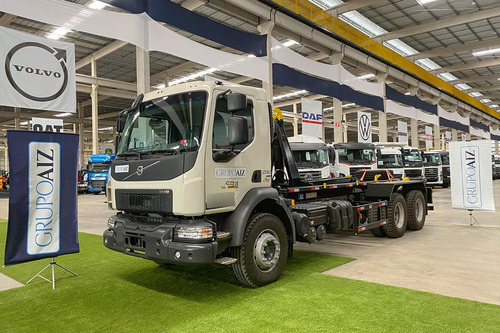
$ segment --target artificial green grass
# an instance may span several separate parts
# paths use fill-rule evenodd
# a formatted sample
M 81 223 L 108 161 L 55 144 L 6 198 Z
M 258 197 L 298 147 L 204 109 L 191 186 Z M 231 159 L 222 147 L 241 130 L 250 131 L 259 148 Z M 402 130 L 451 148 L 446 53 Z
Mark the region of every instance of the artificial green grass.
M 0 292 L 0 331 L 6 332 L 268 332 L 497 332 L 500 325 L 500 306 L 482 303 L 371 283 L 324 275 L 319 272 L 347 263 L 352 259 L 319 254 L 295 251 L 294 258 L 289 261 L 280 280 L 270 285 L 257 289 L 251 289 L 240 286 L 229 268 L 220 266 L 162 268 L 152 262 L 120 254 L 104 248 L 101 236 L 79 233 L 81 253 L 62 256 L 55 259 L 58 263 L 78 273 L 77 277 L 66 274 L 56 282 L 56 289 L 52 290 L 51 284 L 38 278 L 25 287 Z M 50 262 L 46 259 L 2 268 L 0 272 L 24 283 Z M 0 256 L 4 256 L 6 223 L 0 224 Z M 56 276 L 62 272 L 57 268 Z

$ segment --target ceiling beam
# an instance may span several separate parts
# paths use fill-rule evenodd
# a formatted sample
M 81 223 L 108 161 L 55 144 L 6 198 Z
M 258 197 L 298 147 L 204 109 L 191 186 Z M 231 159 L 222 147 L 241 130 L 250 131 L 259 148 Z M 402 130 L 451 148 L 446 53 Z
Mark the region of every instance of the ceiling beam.
M 7 26 L 12 22 L 15 20 L 16 16 L 12 15 L 13 14 L 4 13 L 2 17 L 0 19 L 0 26 Z
M 470 51 L 471 53 L 475 50 L 478 50 L 483 48 L 494 47 L 500 45 L 500 40 L 497 38 L 490 38 L 490 39 L 474 42 L 456 45 L 445 47 L 433 49 L 429 51 L 423 52 L 407 57 L 408 60 L 414 61 L 419 59 L 432 58 L 432 57 L 445 56 L 466 51 Z
M 467 70 L 487 67 L 500 65 L 500 59 L 494 59 L 490 60 L 487 60 L 471 63 L 454 65 L 446 67 L 443 67 L 433 71 L 430 72 L 434 74 L 449 72 L 454 72 Z
M 127 44 L 126 42 L 118 40 L 117 40 L 113 42 L 95 52 L 90 55 L 89 55 L 75 63 L 75 70 L 77 70 L 85 66 L 90 64 L 92 60 L 97 60 L 119 49 Z
M 381 42 L 420 34 L 440 29 L 444 29 L 449 27 L 487 19 L 498 16 L 500 16 L 500 7 L 497 7 L 472 13 L 464 14 L 449 18 L 442 19 L 428 23 L 424 23 L 416 25 L 407 26 L 407 27 L 378 36 L 374 40 Z

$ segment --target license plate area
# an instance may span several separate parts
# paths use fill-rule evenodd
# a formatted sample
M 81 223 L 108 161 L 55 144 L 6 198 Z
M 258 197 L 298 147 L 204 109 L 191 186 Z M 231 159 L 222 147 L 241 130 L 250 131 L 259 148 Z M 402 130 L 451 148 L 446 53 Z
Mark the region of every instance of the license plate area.
M 125 244 L 130 247 L 136 249 L 145 249 L 146 247 L 146 240 L 139 236 L 126 236 L 125 239 Z

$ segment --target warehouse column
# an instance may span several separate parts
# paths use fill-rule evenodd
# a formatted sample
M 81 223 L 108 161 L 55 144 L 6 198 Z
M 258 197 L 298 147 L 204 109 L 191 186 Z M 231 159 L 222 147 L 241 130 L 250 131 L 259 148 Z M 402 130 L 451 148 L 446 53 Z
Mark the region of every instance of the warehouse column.
M 15 130 L 20 130 L 20 118 L 21 108 L 15 107 L 14 110 L 14 116 Z M 28 127 L 29 129 L 29 126 Z
M 386 142 L 388 141 L 387 130 L 387 116 L 385 112 L 383 111 L 379 111 L 378 114 L 378 123 L 379 131 L 378 135 L 379 139 L 379 142 Z
M 452 129 L 451 132 L 451 140 L 454 141 L 458 141 L 458 133 L 457 129 Z
M 150 72 L 149 53 L 141 48 L 136 46 L 136 64 L 137 86 L 137 94 L 146 93 L 150 91 Z
M 274 26 L 274 21 L 265 21 L 256 26 L 260 34 L 267 34 L 266 50 L 268 61 L 268 82 L 262 82 L 262 86 L 265 90 L 267 92 L 267 96 L 268 100 L 272 102 L 273 98 L 273 91 L 272 68 L 272 35 L 271 33 Z
M 84 109 L 79 102 L 77 105 L 77 109 L 79 121 L 78 125 L 79 143 L 79 160 L 78 158 L 80 168 L 81 168 L 85 165 L 84 146 Z
M 92 114 L 92 154 L 98 154 L 98 88 L 97 83 L 93 83 L 91 89 Z M 91 66 L 91 76 L 97 80 L 97 68 L 96 61 L 92 55 Z
M 410 118 L 410 124 L 411 130 L 410 128 L 411 134 L 411 146 L 417 148 L 419 148 L 418 128 L 418 122 L 416 119 Z
M 342 107 L 342 102 L 338 99 L 334 98 L 332 99 L 333 103 L 333 111 L 334 133 L 334 143 L 339 143 L 344 142 L 343 128 Z
M 293 117 L 293 135 L 296 136 L 298 135 L 298 117 Z M 293 106 L 293 110 L 294 114 L 298 114 L 297 103 L 294 103 Z
M 441 145 L 440 140 L 441 140 L 440 133 L 440 126 L 435 124 L 434 123 L 433 130 L 433 149 L 440 149 Z

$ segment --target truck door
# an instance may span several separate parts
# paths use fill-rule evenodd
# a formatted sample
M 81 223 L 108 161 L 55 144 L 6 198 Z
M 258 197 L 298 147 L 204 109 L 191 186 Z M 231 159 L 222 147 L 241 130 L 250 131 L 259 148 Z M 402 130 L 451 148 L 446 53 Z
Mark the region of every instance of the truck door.
M 209 127 L 212 132 L 207 135 L 208 141 L 205 172 L 206 210 L 230 211 L 238 204 L 246 193 L 252 188 L 262 186 L 266 183 L 270 184 L 270 142 L 269 135 L 257 135 L 254 131 L 256 124 L 254 109 L 252 101 L 248 99 L 247 108 L 233 115 L 247 118 L 249 143 L 233 146 L 229 145 L 228 119 L 232 116 L 227 110 L 227 101 L 222 98 L 216 98 L 213 118 Z M 269 163 L 265 164 L 269 170 L 263 170 L 262 166 L 267 157 Z M 259 127 L 263 129 L 269 128 L 269 124 Z M 266 136 L 268 140 L 264 143 Z M 263 148 L 264 144 L 268 147 Z

